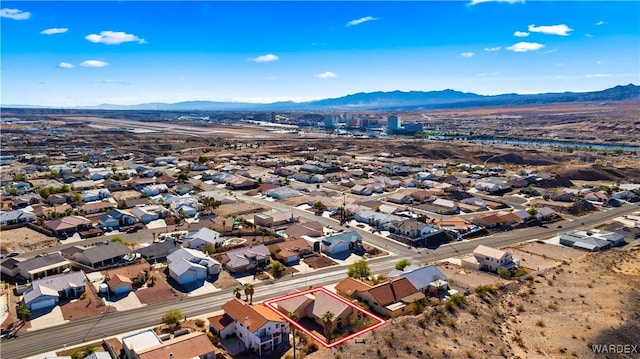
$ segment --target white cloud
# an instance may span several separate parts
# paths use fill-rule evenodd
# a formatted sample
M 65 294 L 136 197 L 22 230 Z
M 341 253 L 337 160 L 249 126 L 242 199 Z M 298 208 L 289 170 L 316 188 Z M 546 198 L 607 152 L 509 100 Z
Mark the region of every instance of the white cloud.
M 537 26 L 533 24 L 528 26 L 528 32 L 534 32 L 548 34 L 563 36 L 568 36 L 570 32 L 574 30 L 570 28 L 567 25 L 563 24 L 544 26 Z
M 584 36 L 588 38 L 594 37 L 593 36 L 593 35 L 589 33 L 585 33 L 585 35 Z
M 127 42 L 139 42 L 137 43 L 142 44 L 146 43 L 146 41 L 133 34 L 128 34 L 124 32 L 103 31 L 98 34 L 90 34 L 84 37 L 85 39 L 91 42 L 96 43 L 101 43 L 109 45 L 114 45 L 121 44 Z
M 109 84 L 119 84 L 126 85 L 130 84 L 130 82 L 121 80 L 106 79 L 108 80 L 103 80 L 102 83 Z
M 523 0 L 471 0 L 470 4 L 468 5 L 475 5 L 483 3 L 494 2 L 500 2 L 512 4 L 519 3 L 525 3 L 525 1 Z
M 609 77 L 613 77 L 616 75 L 612 74 L 605 74 L 598 73 L 594 74 L 588 74 L 584 76 L 587 78 L 596 78 Z
M 597 61 L 595 62 L 597 65 L 601 65 L 602 63 L 602 61 Z
M 498 47 L 484 48 L 484 51 L 491 52 L 496 52 L 501 50 L 501 48 L 499 45 Z
M 507 46 L 507 50 L 515 52 L 525 52 L 538 50 L 544 47 L 544 45 L 539 43 L 525 42 L 520 42 L 508 47 Z
M 601 21 L 596 22 L 595 26 L 596 25 L 597 26 L 601 26 L 607 24 L 605 21 L 599 20 Z
M 472 52 L 464 52 L 460 54 L 461 56 L 466 58 L 470 58 L 474 56 L 474 53 Z
M 515 31 L 513 35 L 517 37 L 527 37 L 529 36 L 529 32 L 517 31 Z
M 316 74 L 315 76 L 322 79 L 333 78 L 338 76 L 335 73 L 328 71 L 325 72 L 320 74 Z
M 371 21 L 375 21 L 379 19 L 376 18 L 371 16 L 367 16 L 361 18 L 352 20 L 348 22 L 347 23 L 346 25 L 347 27 L 354 26 L 367 22 Z
M 249 58 L 248 61 L 259 62 L 257 63 L 270 62 L 275 61 L 279 59 L 279 57 L 273 54 L 265 54 L 267 55 L 263 55 L 253 58 Z
M 68 28 L 48 28 L 50 29 L 46 29 L 40 32 L 40 34 L 48 35 L 59 34 L 64 33 L 68 31 Z
M 103 61 L 97 60 L 89 60 L 82 62 L 80 65 L 84 67 L 92 67 L 97 68 L 104 67 L 108 65 L 108 63 Z
M 73 68 L 74 66 L 73 64 L 65 62 L 61 62 L 58 64 L 58 68 L 67 69 Z
M 15 20 L 26 20 L 30 18 L 31 14 L 30 12 L 26 12 L 18 9 L 13 9 L 5 8 L 0 10 L 0 17 L 7 18 Z

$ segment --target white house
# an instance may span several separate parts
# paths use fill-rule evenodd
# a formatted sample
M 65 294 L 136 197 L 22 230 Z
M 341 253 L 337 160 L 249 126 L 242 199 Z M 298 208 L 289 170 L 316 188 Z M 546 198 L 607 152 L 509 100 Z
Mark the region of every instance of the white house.
M 164 207 L 160 205 L 150 205 L 146 206 L 134 207 L 130 212 L 139 219 L 142 223 L 146 224 L 154 220 L 161 218 L 165 218 L 171 212 Z
M 359 195 L 364 195 L 368 196 L 373 194 L 372 190 L 368 187 L 367 187 L 360 185 L 356 185 L 351 188 L 351 193 Z
M 154 196 L 159 194 L 162 193 L 168 192 L 168 188 L 166 184 L 156 184 L 152 185 L 144 186 L 140 191 L 149 196 Z
M 209 275 L 215 275 L 219 273 L 221 267 L 220 263 L 202 252 L 196 250 L 185 248 L 181 248 L 168 255 L 167 259 L 170 277 L 180 284 L 184 285 L 204 280 Z
M 4 212 L 0 211 L 0 225 L 8 225 L 21 223 L 26 222 L 32 222 L 37 218 L 34 214 L 27 212 L 23 210 L 16 210 Z
M 196 231 L 189 231 L 187 235 L 183 240 L 183 246 L 188 248 L 201 250 L 205 245 L 210 245 L 216 248 L 220 247 L 224 242 L 220 235 L 218 232 L 205 227 L 204 227 Z
M 354 231 L 348 231 L 320 238 L 321 242 L 321 251 L 327 254 L 337 254 L 351 251 L 358 248 L 362 246 L 362 238 L 358 232 Z
M 385 228 L 387 224 L 396 221 L 402 220 L 401 217 L 390 214 L 380 212 L 376 212 L 371 210 L 363 210 L 355 213 L 354 218 L 357 222 L 365 223 L 371 225 L 377 225 Z
M 133 214 L 117 209 L 111 209 L 105 213 L 100 217 L 98 222 L 100 227 L 116 228 L 120 226 L 126 226 L 134 224 L 139 221 Z
M 190 218 L 195 217 L 198 212 L 198 202 L 196 198 L 188 197 L 180 198 L 175 200 L 171 202 L 170 206 L 172 210 L 173 210 L 175 214 Z
M 428 225 L 425 223 L 414 220 L 401 220 L 389 224 L 388 228 L 391 233 L 399 234 L 413 238 L 423 238 L 427 236 L 432 233 L 437 231 L 437 229 Z
M 111 197 L 111 194 L 109 190 L 104 188 L 100 188 L 102 189 L 96 189 L 86 190 L 81 192 L 82 200 L 84 203 L 89 202 L 98 201 L 107 198 Z
M 224 338 L 232 334 L 236 335 L 244 348 L 255 351 L 260 355 L 265 351 L 272 350 L 277 346 L 288 341 L 289 329 L 289 324 L 277 313 L 263 305 L 252 305 L 238 299 L 233 299 L 223 305 L 224 314 L 214 317 L 208 318 L 211 324 L 211 328 L 219 337 Z
M 455 211 L 459 211 L 458 205 L 454 202 L 453 201 L 440 198 L 437 198 L 432 204 L 435 206 L 437 206 L 445 208 L 448 210 Z
M 83 271 L 79 271 L 53 276 L 46 277 L 43 279 L 32 281 L 32 290 L 25 293 L 23 297 L 24 303 L 29 310 L 33 311 L 56 306 L 62 293 L 67 298 L 71 298 L 79 295 L 85 291 L 85 287 L 87 280 Z
M 511 253 L 494 248 L 488 247 L 480 244 L 473 252 L 473 257 L 462 258 L 463 267 L 479 270 L 483 269 L 492 271 L 496 271 L 499 269 L 504 269 L 511 270 L 518 267 L 518 262 L 513 258 Z

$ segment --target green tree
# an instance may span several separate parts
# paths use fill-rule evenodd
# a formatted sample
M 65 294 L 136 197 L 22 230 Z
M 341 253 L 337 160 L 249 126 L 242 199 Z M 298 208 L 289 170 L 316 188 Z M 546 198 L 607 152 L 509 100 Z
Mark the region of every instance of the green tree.
M 282 264 L 278 261 L 277 260 L 273 260 L 271 264 L 271 270 L 274 277 L 279 277 L 283 269 L 283 268 Z
M 396 263 L 395 268 L 396 269 L 400 271 L 403 271 L 405 267 L 406 267 L 412 264 L 411 263 L 410 260 L 406 259 L 403 259 Z
M 77 204 L 79 204 L 82 200 L 82 195 L 79 193 L 75 192 L 71 197 L 71 201 Z
M 189 176 L 186 173 L 182 172 L 178 175 L 178 179 L 181 181 L 187 181 L 189 180 Z
M 348 267 L 347 274 L 350 277 L 360 279 L 365 279 L 369 277 L 371 273 L 367 260 L 363 258 L 355 262 Z
M 162 318 L 162 323 L 169 325 L 173 325 L 177 327 L 179 323 L 184 317 L 184 316 L 181 310 L 177 308 L 172 308 L 165 312 Z
M 422 299 L 416 298 L 412 301 L 411 308 L 414 315 L 417 315 L 422 313 L 424 309 L 424 303 Z
M 222 203 L 214 198 L 210 197 L 204 197 L 201 201 L 203 208 L 203 210 L 210 212 L 211 212 L 220 206 Z
M 27 306 L 24 304 L 20 304 L 17 309 L 17 313 L 20 319 L 24 321 L 26 321 L 28 317 L 31 313 Z
M 89 345 L 85 347 L 82 353 L 82 356 L 83 358 L 88 356 L 92 354 L 96 351 L 95 347 L 93 345 Z
M 216 249 L 214 245 L 210 243 L 209 243 L 205 245 L 202 250 L 203 253 L 206 253 L 210 255 L 215 253 L 216 251 Z
M 320 202 L 319 200 L 313 203 L 313 207 L 317 212 L 321 211 L 324 207 L 324 205 L 321 200 Z
M 533 206 L 528 209 L 527 208 L 527 213 L 532 216 L 536 216 L 538 213 L 537 207 Z

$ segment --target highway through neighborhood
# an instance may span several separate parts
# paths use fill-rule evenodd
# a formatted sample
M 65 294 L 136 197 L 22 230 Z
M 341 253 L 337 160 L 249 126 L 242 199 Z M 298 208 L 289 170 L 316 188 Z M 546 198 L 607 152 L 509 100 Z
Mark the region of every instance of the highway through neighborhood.
M 23 358 L 112 336 L 158 325 L 164 312 L 171 308 L 179 308 L 189 317 L 207 315 L 220 310 L 223 303 L 234 297 L 230 289 L 211 294 L 149 305 L 129 311 L 105 313 L 101 316 L 72 321 L 57 326 L 19 334 L 19 337 L 4 341 L 0 347 L 2 359 Z M 432 262 L 472 252 L 478 244 L 498 247 L 529 240 L 549 238 L 565 231 L 582 228 L 589 228 L 612 219 L 639 210 L 637 205 L 625 205 L 620 207 L 597 212 L 584 217 L 579 220 L 558 222 L 563 228 L 535 227 L 497 234 L 469 241 L 456 242 L 431 250 L 408 248 L 391 240 L 360 230 L 365 240 L 383 248 L 387 246 L 392 255 L 370 259 L 369 264 L 373 273 L 387 273 L 400 258 L 406 258 L 415 264 Z M 293 291 L 318 286 L 334 284 L 345 277 L 346 268 L 342 266 L 333 266 L 306 273 L 299 273 L 292 277 L 281 278 L 274 283 L 260 283 L 256 285 L 254 300 L 257 302 Z M 295 213 L 306 219 L 317 220 L 324 224 L 335 224 L 335 220 L 317 216 L 299 209 L 293 209 Z M 291 207 L 268 201 L 269 206 L 282 210 L 291 211 Z M 259 202 L 264 200 L 239 195 L 239 199 Z

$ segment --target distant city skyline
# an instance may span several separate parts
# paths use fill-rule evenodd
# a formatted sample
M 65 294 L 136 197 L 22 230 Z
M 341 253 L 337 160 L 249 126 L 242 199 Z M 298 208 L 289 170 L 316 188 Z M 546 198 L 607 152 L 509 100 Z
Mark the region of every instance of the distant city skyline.
M 507 93 L 578 92 L 601 90 L 621 84 L 640 83 L 640 1 L 607 2 L 573 1 L 472 0 L 468 1 L 350 2 L 309 1 L 255 2 L 86 1 L 3 2 L 0 17 L 2 29 L 1 69 L 2 105 L 91 106 L 102 104 L 128 105 L 157 102 L 171 103 L 195 100 L 245 102 L 305 101 L 339 97 L 359 92 L 388 91 L 428 91 L 450 89 L 487 95 Z

